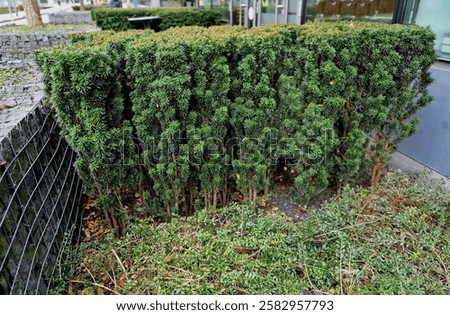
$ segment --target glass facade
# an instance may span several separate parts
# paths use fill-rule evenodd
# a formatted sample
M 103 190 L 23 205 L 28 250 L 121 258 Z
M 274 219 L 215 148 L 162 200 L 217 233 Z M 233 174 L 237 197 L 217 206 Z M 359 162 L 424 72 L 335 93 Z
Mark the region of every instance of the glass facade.
M 313 21 L 317 22 L 324 21 L 351 20 L 366 20 L 392 23 L 394 14 L 398 0 L 257 0 L 233 0 L 233 7 L 238 11 L 241 4 L 244 8 L 247 3 L 249 7 L 253 6 L 260 15 L 258 19 L 261 24 L 284 23 L 298 23 L 308 21 Z
M 370 20 L 391 23 L 396 5 L 396 0 L 307 0 L 306 9 L 306 21 L 323 21 L 352 20 Z
M 429 26 L 433 31 L 436 34 L 435 49 L 440 59 L 450 60 L 450 0 L 423 0 L 419 2 L 415 19 L 416 25 Z
M 440 59 L 450 60 L 450 0 L 231 0 L 233 4 L 233 24 L 238 24 L 250 26 L 279 23 L 303 23 L 307 21 L 317 22 L 324 21 L 353 20 L 364 20 L 388 23 L 417 24 L 423 26 L 428 26 L 436 33 L 435 49 Z M 247 10 L 250 6 L 255 9 L 256 15 L 253 21 L 246 20 Z M 208 0 L 199 0 L 201 4 L 207 6 Z M 229 4 L 225 1 L 218 1 L 225 7 Z

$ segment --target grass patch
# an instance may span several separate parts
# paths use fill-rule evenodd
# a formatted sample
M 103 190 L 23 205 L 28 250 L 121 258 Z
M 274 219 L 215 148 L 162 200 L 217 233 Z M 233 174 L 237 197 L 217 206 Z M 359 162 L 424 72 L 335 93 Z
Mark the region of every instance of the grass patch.
M 24 25 L 12 25 L 0 26 L 0 34 L 5 33 L 26 33 L 47 32 L 57 32 L 82 31 L 86 31 L 92 29 L 92 25 L 86 24 L 47 24 L 43 27 L 31 27 Z
M 6 86 L 8 81 L 12 80 L 12 78 L 16 75 L 16 71 L 15 69 L 11 69 L 7 68 L 9 69 L 0 69 L 0 88 L 2 88 Z
M 308 210 L 307 220 L 295 224 L 288 218 L 278 215 L 268 215 L 248 204 L 235 204 L 219 210 L 203 210 L 189 218 L 175 218 L 171 222 L 155 225 L 140 219 L 130 225 L 127 235 L 119 240 L 114 240 L 111 234 L 99 240 L 82 244 L 72 273 L 64 275 L 65 292 L 80 294 L 103 294 L 110 293 L 133 294 L 314 294 L 319 293 L 342 294 L 448 294 L 450 281 L 449 271 L 450 255 L 450 196 L 430 189 L 419 178 L 387 176 L 379 189 L 345 188 L 340 197 Z
M 0 88 L 4 88 L 8 85 L 30 84 L 30 83 L 34 82 L 35 78 L 34 76 L 32 67 L 28 66 L 27 67 L 19 68 L 13 69 L 15 68 L 6 68 L 0 69 Z
M 0 68 L 0 101 L 7 95 L 9 91 L 8 92 L 9 87 L 17 85 L 24 85 L 33 83 L 36 79 L 34 72 L 32 67 L 28 66 L 20 68 Z M 1 105 L 5 106 L 4 104 L 0 104 Z

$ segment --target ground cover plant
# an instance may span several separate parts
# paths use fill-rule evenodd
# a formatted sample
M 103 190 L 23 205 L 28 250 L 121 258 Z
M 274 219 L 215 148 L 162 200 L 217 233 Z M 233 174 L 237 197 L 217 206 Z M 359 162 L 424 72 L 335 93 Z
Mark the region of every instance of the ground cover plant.
M 306 210 L 306 219 L 298 223 L 276 212 L 267 213 L 254 204 L 232 204 L 220 209 L 205 209 L 188 218 L 176 217 L 170 222 L 156 225 L 147 219 L 135 220 L 124 237 L 117 240 L 99 220 L 99 216 L 90 205 L 85 221 L 84 240 L 77 255 L 70 249 L 71 259 L 62 262 L 54 280 L 54 293 L 93 294 L 448 294 L 450 286 L 449 270 L 450 258 L 450 196 L 432 188 L 420 178 L 396 175 L 389 173 L 378 188 L 344 187 L 341 196 Z
M 6 25 L 0 26 L 0 34 L 5 33 L 25 33 L 48 32 L 53 32 L 51 31 L 60 32 L 58 31 L 64 32 L 75 31 L 80 32 L 84 32 L 88 30 L 92 29 L 92 25 L 86 24 L 61 24 L 57 25 L 53 24 L 46 24 L 45 27 L 31 27 L 24 25 Z

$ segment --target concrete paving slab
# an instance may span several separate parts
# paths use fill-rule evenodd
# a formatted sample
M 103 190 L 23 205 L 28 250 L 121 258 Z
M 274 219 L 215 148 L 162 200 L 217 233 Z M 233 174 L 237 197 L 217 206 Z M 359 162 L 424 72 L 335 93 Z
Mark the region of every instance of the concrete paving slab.
M 420 120 L 418 132 L 406 139 L 400 145 L 398 151 L 414 160 L 419 162 L 446 177 L 450 177 L 450 63 L 438 62 L 432 68 L 432 74 L 434 81 L 429 88 L 430 94 L 435 98 L 431 103 L 419 111 L 416 115 Z

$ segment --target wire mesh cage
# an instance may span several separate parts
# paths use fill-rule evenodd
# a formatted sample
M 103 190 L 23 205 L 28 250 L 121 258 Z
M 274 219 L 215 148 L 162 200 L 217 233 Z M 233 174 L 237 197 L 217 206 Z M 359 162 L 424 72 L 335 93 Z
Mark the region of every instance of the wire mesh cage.
M 37 106 L 5 137 L 0 142 L 0 294 L 48 294 L 51 284 L 51 280 L 65 234 L 74 226 L 78 226 L 81 219 L 80 200 L 82 186 L 73 166 L 75 154 L 62 137 L 50 111 L 42 106 Z

